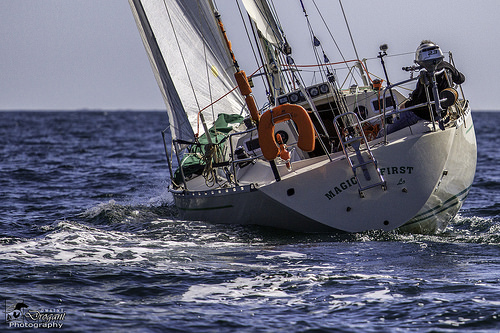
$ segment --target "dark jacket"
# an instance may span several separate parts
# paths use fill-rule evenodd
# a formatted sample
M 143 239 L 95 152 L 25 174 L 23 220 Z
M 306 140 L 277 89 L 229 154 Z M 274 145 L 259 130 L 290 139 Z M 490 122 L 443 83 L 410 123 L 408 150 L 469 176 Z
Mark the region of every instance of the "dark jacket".
M 427 99 L 425 91 L 425 86 L 421 79 L 417 81 L 416 89 L 410 94 L 410 99 L 405 103 L 405 107 L 407 107 L 427 102 Z M 449 63 L 443 60 L 437 67 L 437 71 L 439 71 L 444 68 L 445 68 L 448 75 L 455 84 L 462 84 L 465 80 L 465 76 Z M 436 76 L 436 80 L 439 92 L 445 89 L 451 87 L 447 80 L 444 72 Z M 426 120 L 430 120 L 430 116 L 429 111 L 427 106 L 422 107 L 414 110 L 413 111 L 416 115 Z M 428 90 L 432 102 L 433 98 L 433 94 L 430 86 Z

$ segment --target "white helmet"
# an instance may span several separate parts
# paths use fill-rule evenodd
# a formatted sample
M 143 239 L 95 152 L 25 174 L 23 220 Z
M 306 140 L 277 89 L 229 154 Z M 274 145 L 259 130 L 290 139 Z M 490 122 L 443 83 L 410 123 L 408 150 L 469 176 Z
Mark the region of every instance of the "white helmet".
M 415 55 L 415 62 L 430 71 L 434 71 L 439 63 L 444 59 L 444 55 L 438 45 L 430 41 L 423 41 L 417 49 Z

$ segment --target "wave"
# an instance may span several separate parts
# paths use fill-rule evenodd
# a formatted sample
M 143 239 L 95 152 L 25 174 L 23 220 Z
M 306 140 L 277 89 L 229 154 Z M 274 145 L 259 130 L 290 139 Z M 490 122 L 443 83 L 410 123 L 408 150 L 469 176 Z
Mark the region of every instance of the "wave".
M 167 203 L 159 205 L 124 205 L 118 204 L 115 200 L 111 200 L 105 203 L 102 203 L 88 209 L 80 215 L 84 222 L 93 225 L 114 228 L 129 230 L 130 226 L 139 226 L 156 219 L 163 219 L 172 220 L 176 218 L 177 214 L 177 209 L 172 205 Z
M 439 233 L 429 235 L 411 234 L 400 233 L 396 231 L 391 232 L 377 231 L 349 234 L 328 233 L 320 234 L 308 234 L 257 226 L 230 225 L 178 220 L 177 208 L 171 203 L 158 206 L 122 206 L 113 201 L 92 208 L 86 212 L 86 222 L 105 229 L 134 232 L 139 230 L 142 235 L 153 238 L 160 238 L 182 242 L 189 240 L 205 245 L 222 242 L 239 243 L 249 245 L 256 244 L 283 245 L 325 243 L 360 242 L 378 241 L 383 242 L 424 242 L 457 243 L 500 244 L 500 203 L 481 208 L 474 208 L 463 211 L 453 219 L 445 230 Z
M 477 177 L 479 178 L 475 181 L 473 185 L 475 188 L 482 189 L 494 192 L 495 191 L 499 191 L 500 189 L 500 182 L 482 177 Z
M 364 241 L 387 241 L 414 242 L 420 243 L 425 242 L 455 244 L 466 243 L 492 245 L 500 245 L 500 219 L 496 217 L 466 216 L 459 214 L 452 220 L 444 231 L 434 234 L 429 235 L 411 234 L 402 234 L 395 232 L 372 232 L 360 234 L 357 239 Z
M 255 244 L 260 249 L 279 246 L 316 245 L 328 244 L 332 247 L 342 243 L 389 242 L 427 244 L 434 243 L 457 244 L 464 243 L 494 245 L 500 245 L 500 204 L 495 204 L 485 208 L 489 213 L 483 214 L 476 208 L 463 211 L 456 217 L 443 232 L 432 235 L 404 234 L 396 232 L 375 231 L 353 234 L 307 234 L 254 226 L 211 224 L 203 222 L 183 221 L 178 219 L 177 210 L 172 203 L 128 205 L 123 205 L 111 200 L 88 209 L 80 214 L 69 219 L 38 227 L 39 233 L 36 237 L 28 238 L 6 237 L 0 238 L 0 255 L 3 259 L 31 264 L 86 264 L 90 263 L 107 264 L 149 265 L 158 266 L 185 263 L 202 257 L 210 253 L 219 258 L 253 254 Z M 290 255 L 285 251 L 278 256 Z
M 465 216 L 473 218 L 474 217 L 482 217 L 482 218 L 495 220 L 496 219 L 500 216 L 500 203 L 493 203 L 495 204 L 478 207 L 473 207 L 466 209 L 462 211 L 462 215 Z M 485 203 L 485 201 L 482 202 Z

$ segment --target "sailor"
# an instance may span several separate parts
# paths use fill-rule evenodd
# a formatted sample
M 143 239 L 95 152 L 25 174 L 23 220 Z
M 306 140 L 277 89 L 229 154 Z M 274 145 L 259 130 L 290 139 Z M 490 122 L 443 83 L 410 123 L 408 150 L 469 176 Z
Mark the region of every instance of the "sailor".
M 435 60 L 437 64 L 435 71 L 438 72 L 444 69 L 446 70 L 441 73 L 436 75 L 436 81 L 439 93 L 440 91 L 453 86 L 449 79 L 454 83 L 461 84 L 465 81 L 465 76 L 449 63 L 443 60 L 443 55 L 438 45 L 428 40 L 423 40 L 416 51 L 416 62 L 421 66 L 423 61 Z M 410 95 L 409 100 L 405 103 L 405 107 L 407 107 L 427 102 L 423 74 L 418 81 L 415 90 Z M 431 120 L 429 112 L 427 107 L 424 107 L 413 110 L 414 113 L 422 119 Z M 430 86 L 429 89 L 429 94 L 432 98 L 432 91 Z M 432 56 L 427 55 L 430 51 L 434 51 Z
M 452 87 L 452 83 L 461 84 L 465 81 L 465 76 L 449 63 L 443 60 L 444 56 L 438 45 L 431 41 L 427 40 L 423 40 L 417 49 L 415 55 L 415 62 L 419 65 L 423 67 L 428 64 L 433 65 L 433 68 L 426 68 L 427 71 L 421 73 L 415 89 L 410 95 L 408 100 L 404 104 L 403 109 L 418 104 L 427 103 L 427 95 L 425 91 L 425 76 L 431 71 L 439 72 L 443 69 L 445 70 L 436 75 L 436 82 L 439 92 L 447 88 Z M 419 119 L 431 120 L 429 109 L 427 105 L 414 109 L 414 110 L 401 113 L 400 118 L 393 124 L 388 126 L 388 134 L 403 128 L 415 124 Z M 428 89 L 429 97 L 433 98 L 432 88 L 429 84 Z M 433 107 L 435 119 L 436 113 L 434 105 Z

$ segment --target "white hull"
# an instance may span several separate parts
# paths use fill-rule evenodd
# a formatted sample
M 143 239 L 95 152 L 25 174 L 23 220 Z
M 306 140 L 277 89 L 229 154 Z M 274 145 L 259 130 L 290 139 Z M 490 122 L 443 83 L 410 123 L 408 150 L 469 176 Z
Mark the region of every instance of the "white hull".
M 399 229 L 410 232 L 430 233 L 442 229 L 456 215 L 468 193 L 474 177 L 476 164 L 476 140 L 469 108 L 466 115 L 458 120 L 456 125 L 445 130 L 430 131 L 431 125 L 422 122 L 412 126 L 413 136 L 407 127 L 388 136 L 388 144 L 383 144 L 381 139 L 371 142 L 373 155 L 387 184 L 387 189 L 377 186 L 363 191 L 364 197 L 360 196 L 356 179 L 343 153 L 333 154 L 331 162 L 324 156 L 298 162 L 293 165 L 293 172 L 288 172 L 284 166 L 279 166 L 281 181 L 275 181 L 267 164 L 261 160 L 249 167 L 239 179 L 240 186 L 217 190 L 205 189 L 199 179 L 190 180 L 191 191 L 172 191 L 182 219 L 231 224 L 251 224 L 310 232 L 329 230 L 347 232 L 360 232 L 370 230 L 390 230 Z M 367 182 L 361 172 L 358 176 L 361 182 Z M 260 174 L 261 182 L 254 179 L 255 174 Z M 375 170 L 369 170 L 373 179 Z

